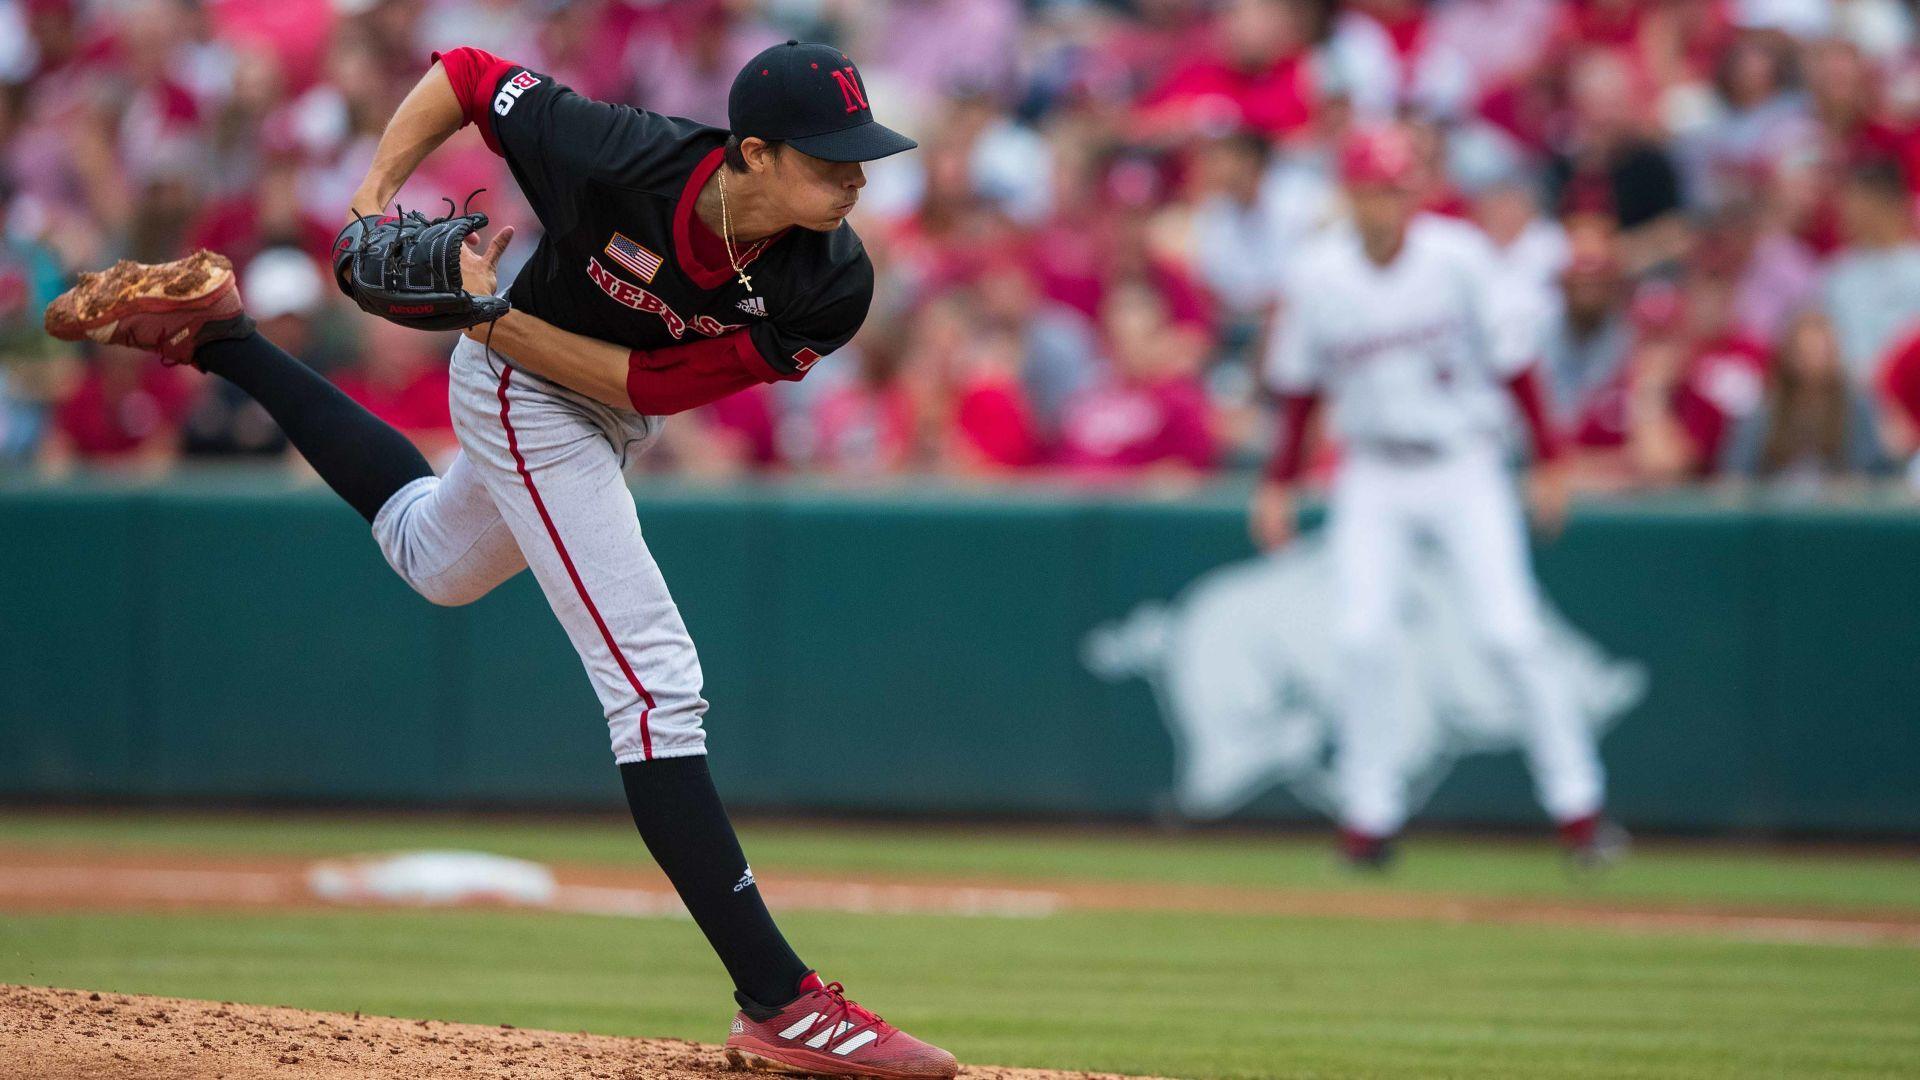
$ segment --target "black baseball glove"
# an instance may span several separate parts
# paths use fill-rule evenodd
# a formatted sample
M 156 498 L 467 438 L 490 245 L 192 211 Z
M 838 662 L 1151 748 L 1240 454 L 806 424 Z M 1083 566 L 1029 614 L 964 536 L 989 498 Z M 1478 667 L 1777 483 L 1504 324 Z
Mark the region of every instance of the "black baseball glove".
M 429 331 L 457 330 L 498 319 L 511 308 L 504 298 L 471 295 L 462 288 L 459 252 L 467 236 L 489 223 L 481 211 L 453 214 L 454 204 L 448 199 L 449 215 L 430 220 L 418 210 L 383 216 L 365 215 L 348 224 L 337 237 L 333 251 L 334 268 L 340 289 L 365 311 L 404 326 Z

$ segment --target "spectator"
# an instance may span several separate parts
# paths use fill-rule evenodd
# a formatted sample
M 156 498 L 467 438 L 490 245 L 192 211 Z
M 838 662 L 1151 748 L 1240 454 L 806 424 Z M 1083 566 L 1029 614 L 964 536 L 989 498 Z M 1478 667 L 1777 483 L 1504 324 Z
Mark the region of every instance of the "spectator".
M 969 149 L 970 178 L 975 191 L 1009 219 L 1028 226 L 1044 219 L 1052 206 L 1051 144 L 1037 132 L 1005 115 L 996 100 L 981 91 L 954 97 L 946 120 L 944 133 Z
M 732 468 L 739 471 L 768 472 L 783 464 L 778 438 L 778 426 L 774 395 L 770 387 L 759 385 L 702 407 L 690 419 L 702 428 L 715 445 L 716 456 L 723 456 Z
M 1877 365 L 1893 343 L 1920 323 L 1920 244 L 1914 237 L 1912 200 L 1901 168 L 1894 161 L 1879 159 L 1856 165 L 1848 174 L 1841 196 L 1841 224 L 1845 245 L 1832 262 L 1823 283 L 1824 308 L 1830 314 L 1848 376 L 1855 387 L 1868 386 Z
M 1273 257 L 1283 262 L 1315 233 L 1341 217 L 1345 213 L 1344 197 L 1333 177 L 1333 148 L 1341 144 L 1351 126 L 1352 108 L 1342 99 L 1323 99 L 1309 139 L 1292 143 L 1274 155 L 1261 184 L 1261 198 L 1273 228 Z
M 1840 479 L 1864 477 L 1881 466 L 1880 448 L 1874 442 L 1874 424 L 1867 399 L 1851 392 L 1830 320 L 1819 310 L 1807 310 L 1794 318 L 1772 365 L 1763 405 L 1740 424 L 1729 445 L 1729 470 L 1804 492 L 1814 493 Z
M 1256 133 L 1242 131 L 1207 141 L 1195 157 L 1192 181 L 1198 199 L 1191 225 L 1190 259 L 1201 280 L 1221 302 L 1229 338 L 1248 339 L 1262 327 L 1271 313 L 1286 239 L 1262 188 L 1270 160 L 1270 145 Z
M 1558 281 L 1558 294 L 1544 334 L 1543 367 L 1558 428 L 1568 435 L 1574 465 L 1586 487 L 1616 486 L 1627 481 L 1629 470 L 1623 458 L 1627 424 L 1626 409 L 1628 365 L 1636 335 L 1629 313 L 1631 286 L 1618 257 L 1617 242 L 1611 223 L 1591 217 L 1569 233 L 1569 261 Z
M 1162 161 L 1151 156 L 1129 152 L 1110 161 L 1104 169 L 1099 203 L 1056 218 L 1041 232 L 1035 247 L 1035 265 L 1046 296 L 1098 319 L 1115 282 L 1130 281 L 1150 287 L 1178 331 L 1193 336 L 1206 348 L 1213 338 L 1213 300 L 1187 265 L 1181 250 L 1153 214 L 1169 192 Z
M 1607 52 L 1591 52 L 1578 61 L 1570 76 L 1571 116 L 1567 134 L 1556 147 L 1546 170 L 1551 202 L 1563 212 L 1584 211 L 1610 216 L 1622 229 L 1622 251 L 1628 268 L 1637 273 L 1677 258 L 1685 244 L 1685 229 L 1680 217 L 1682 193 L 1677 172 L 1667 151 L 1645 135 L 1646 95 L 1637 88 L 1633 73 L 1619 57 Z
M 204 207 L 188 231 L 187 248 L 205 247 L 225 254 L 238 265 L 245 266 L 270 247 L 292 247 L 316 259 L 328 258 L 338 226 L 307 204 L 301 191 L 302 175 L 294 147 L 282 144 L 267 150 L 253 186 Z
M 820 471 L 838 474 L 873 475 L 905 471 L 919 462 L 920 404 L 902 376 L 906 347 L 902 328 L 883 325 L 862 329 L 856 373 L 827 390 L 815 404 L 811 416 L 811 465 Z
M 1902 469 L 1910 486 L 1920 491 L 1920 332 L 1910 336 L 1894 349 L 1883 366 L 1878 382 L 1881 449 L 1891 462 Z
M 1449 4 L 1433 5 L 1427 35 L 1434 43 L 1443 46 L 1467 68 L 1466 83 L 1474 98 L 1466 104 L 1474 105 L 1499 90 L 1520 81 L 1538 66 L 1551 42 L 1564 5 L 1552 0 L 1455 0 Z
M 652 32 L 634 34 L 623 66 L 632 76 L 626 95 L 635 103 L 654 111 L 723 127 L 727 125 L 726 104 L 733 79 L 744 63 L 762 49 L 774 34 L 752 20 L 740 17 L 740 6 L 719 0 L 683 0 L 666 6 L 665 24 L 651 27 Z M 515 47 L 509 42 L 498 51 L 509 56 Z
M 0 365 L 0 471 L 29 464 L 38 456 L 51 424 L 54 403 L 65 374 L 63 363 L 50 360 L 35 360 L 18 364 Z
M 1227 0 L 1214 26 L 1210 44 L 1177 64 L 1161 83 L 1141 98 L 1139 121 L 1145 133 L 1166 136 L 1183 131 L 1244 127 L 1271 137 L 1283 137 L 1304 128 L 1312 116 L 1315 90 L 1308 49 L 1315 26 L 1307 0 Z
M 1776 32 L 1745 31 L 1717 59 L 1713 80 L 1714 96 L 1709 115 L 1677 141 L 1686 170 L 1691 203 L 1715 208 L 1733 199 L 1753 199 L 1785 158 L 1811 145 L 1814 129 L 1805 98 L 1791 89 L 1794 78 L 1792 42 Z
M 359 404 L 409 437 L 429 459 L 447 460 L 457 447 L 448 399 L 450 381 L 446 359 L 452 347 L 452 334 L 429 334 L 370 317 L 355 317 L 354 324 L 362 336 L 362 344 L 353 363 L 332 375 L 334 382 Z
M 1733 321 L 1743 337 L 1769 346 L 1780 340 L 1792 316 L 1813 301 L 1819 282 L 1819 267 L 1814 255 L 1804 244 L 1776 224 L 1762 207 L 1742 200 L 1725 205 L 1706 222 L 1696 258 L 1734 281 Z
M 148 471 L 166 467 L 175 457 L 179 425 L 187 409 L 191 392 L 179 368 L 164 367 L 156 356 L 120 347 L 100 347 L 88 358 L 77 384 L 66 394 L 54 412 L 53 429 L 42 450 L 42 461 L 57 469 L 76 465 L 127 467 Z
M 953 374 L 953 437 L 948 450 L 950 464 L 959 472 L 976 474 L 1005 472 L 1033 466 L 1040 461 L 1039 437 L 1021 385 L 1022 340 L 1013 330 L 1002 326 L 970 339 L 958 358 L 957 370 Z
M 775 397 L 768 386 L 756 386 L 677 417 L 663 427 L 656 445 L 642 458 L 628 461 L 627 466 L 649 473 L 669 472 L 711 480 L 743 477 L 751 473 L 772 471 L 783 464 Z
M 249 312 L 270 338 L 295 356 L 309 356 L 314 337 L 312 325 L 325 297 L 322 273 L 309 257 L 293 247 L 270 248 L 244 266 L 240 286 Z M 224 379 L 204 379 L 200 393 L 183 426 L 181 449 L 187 458 L 214 459 L 253 458 L 272 459 L 286 455 L 288 440 L 259 403 Z
M 1697 271 L 1687 278 L 1677 300 L 1677 318 L 1671 324 L 1648 326 L 1632 360 L 1628 378 L 1626 445 L 1638 481 L 1662 487 L 1720 474 L 1732 431 L 1762 405 L 1768 357 L 1763 347 L 1742 336 L 1732 320 L 1732 283 L 1725 278 Z
M 1339 70 L 1339 87 L 1349 94 L 1358 113 L 1372 120 L 1386 119 L 1407 111 L 1427 117 L 1454 117 L 1471 104 L 1475 74 L 1469 55 L 1479 44 L 1462 49 L 1445 33 L 1437 32 L 1437 8 L 1420 0 L 1355 0 L 1339 15 L 1326 55 Z
M 1112 369 L 1107 379 L 1079 395 L 1066 409 L 1060 462 L 1074 473 L 1095 478 L 1147 475 L 1179 478 L 1211 470 L 1215 461 L 1215 443 L 1206 395 L 1197 375 L 1201 354 L 1176 329 L 1163 302 L 1151 285 L 1138 280 L 1118 284 L 1102 307 L 1102 329 Z
M 1678 483 L 1712 476 L 1724 460 L 1762 471 L 1779 416 L 1825 415 L 1814 307 L 1827 316 L 1850 393 L 1847 436 L 1877 393 L 1888 453 L 1913 456 L 1920 380 L 1920 250 L 1911 228 L 1920 155 L 1913 16 L 1896 0 L 1447 0 L 1070 0 L 694 0 L 684 3 L 571 0 L 547 10 L 502 0 L 0 3 L 0 278 L 0 353 L 13 362 L 45 345 L 31 314 L 74 268 L 213 247 L 245 267 L 283 247 L 322 261 L 381 128 L 435 47 L 485 45 L 587 93 L 722 123 L 727 82 L 748 52 L 786 35 L 866 44 L 890 101 L 912 102 L 924 148 L 873 168 L 855 222 L 879 271 L 871 331 L 805 383 L 747 395 L 672 424 L 653 466 L 718 475 L 789 466 L 844 473 L 1034 471 L 1035 462 L 1073 462 L 1072 474 L 1113 478 L 1211 463 L 1264 426 L 1245 356 L 1265 329 L 1280 263 L 1344 210 L 1327 162 L 1354 118 L 1397 113 L 1419 134 L 1425 208 L 1471 221 L 1495 244 L 1511 298 L 1535 297 L 1549 386 L 1584 476 L 1596 484 Z M 280 440 L 217 380 L 35 363 L 7 366 L 0 454 L 34 454 L 38 435 L 110 399 L 163 401 L 169 379 L 193 390 L 184 446 L 191 455 L 276 456 Z M 450 449 L 439 342 L 354 319 L 367 345 L 337 376 L 438 454 Z M 477 204 L 498 224 L 535 228 L 509 252 L 504 281 L 533 249 L 538 227 L 476 128 L 453 136 L 398 197 L 410 209 L 488 187 Z M 310 311 L 288 311 L 323 366 L 340 338 L 328 288 Z M 1180 454 L 1125 426 L 1168 422 Z M 251 303 L 275 308 L 276 287 L 243 282 Z M 1150 302 L 1137 320 L 1120 309 L 1145 288 Z M 1814 453 L 1769 475 L 1810 475 Z
M 895 81 L 891 87 L 909 114 L 929 112 L 936 99 L 952 93 L 982 91 L 997 95 L 1012 89 L 1022 22 L 1019 0 L 900 0 L 882 5 L 868 5 L 856 27 L 858 34 L 857 55 L 876 57 L 876 68 Z
M 1018 369 L 1021 395 L 1036 437 L 1046 443 L 1055 439 L 1066 403 L 1098 377 L 1097 347 L 1087 320 L 1078 312 L 1043 297 L 1031 269 L 1011 251 L 991 261 L 975 283 L 981 320 L 1016 337 L 1020 355 Z
M 635 74 L 645 74 L 645 69 L 631 67 L 636 41 L 672 37 L 672 33 L 662 33 L 661 19 L 702 5 L 679 3 L 644 8 L 634 4 L 609 0 L 573 0 L 552 6 L 538 34 L 539 59 L 556 79 L 594 100 L 629 101 L 671 114 L 663 105 L 655 105 L 633 84 Z M 523 48 L 521 41 L 507 44 L 510 49 Z
M 1762 197 L 1772 217 L 1822 259 L 1831 256 L 1840 246 L 1840 192 L 1847 173 L 1856 165 L 1880 159 L 1904 160 L 1907 140 L 1881 109 L 1874 73 L 1856 48 L 1840 41 L 1827 41 L 1808 48 L 1803 55 L 1812 136 L 1800 153 L 1780 161 Z
M 1809 111 L 1822 144 L 1819 152 L 1825 160 L 1845 165 L 1881 158 L 1899 158 L 1905 150 L 1905 139 L 1880 111 L 1874 81 L 1875 72 L 1857 47 L 1844 41 L 1830 40 L 1814 43 L 1804 53 L 1805 78 Z

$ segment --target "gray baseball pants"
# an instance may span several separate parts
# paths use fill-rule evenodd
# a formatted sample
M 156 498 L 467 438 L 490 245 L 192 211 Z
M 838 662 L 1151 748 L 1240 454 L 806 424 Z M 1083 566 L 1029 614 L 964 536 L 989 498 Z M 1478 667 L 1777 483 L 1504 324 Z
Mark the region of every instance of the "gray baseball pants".
M 609 407 L 512 366 L 509 359 L 464 336 L 452 354 L 450 407 L 461 450 L 444 476 L 420 478 L 397 491 L 377 513 L 371 530 L 389 564 L 412 588 L 437 605 L 469 604 L 529 566 L 577 652 L 603 706 L 617 763 L 704 754 L 702 669 L 681 617 L 646 543 L 622 469 L 657 437 L 663 420 Z

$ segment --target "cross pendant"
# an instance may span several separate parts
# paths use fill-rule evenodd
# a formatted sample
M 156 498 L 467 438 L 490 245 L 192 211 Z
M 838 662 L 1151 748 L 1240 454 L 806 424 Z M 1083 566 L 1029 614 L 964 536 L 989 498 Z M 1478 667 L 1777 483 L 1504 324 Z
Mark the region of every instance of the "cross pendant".
M 748 292 L 752 292 L 751 279 L 744 271 L 740 271 L 738 279 Z

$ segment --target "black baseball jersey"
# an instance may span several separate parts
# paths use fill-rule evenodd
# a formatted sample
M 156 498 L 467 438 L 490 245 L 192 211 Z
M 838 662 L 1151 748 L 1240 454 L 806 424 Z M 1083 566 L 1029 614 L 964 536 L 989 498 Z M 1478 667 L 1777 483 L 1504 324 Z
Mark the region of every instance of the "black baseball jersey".
M 827 234 L 797 227 L 762 242 L 735 247 L 753 287 L 745 287 L 722 255 L 716 266 L 701 263 L 695 247 L 695 203 L 702 186 L 719 166 L 728 132 L 690 121 L 582 97 L 543 74 L 500 62 L 477 83 L 473 112 L 485 101 L 488 141 L 504 157 L 546 232 L 506 295 L 513 306 L 563 329 L 642 350 L 682 344 L 744 328 L 769 368 L 768 379 L 799 379 L 815 361 L 848 342 L 864 320 L 874 290 L 871 263 L 849 223 Z

